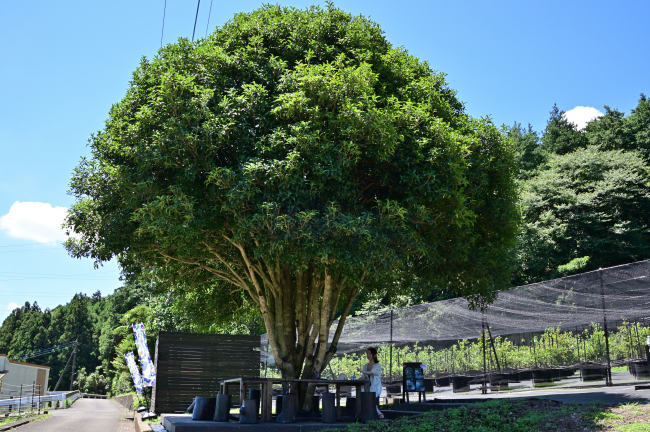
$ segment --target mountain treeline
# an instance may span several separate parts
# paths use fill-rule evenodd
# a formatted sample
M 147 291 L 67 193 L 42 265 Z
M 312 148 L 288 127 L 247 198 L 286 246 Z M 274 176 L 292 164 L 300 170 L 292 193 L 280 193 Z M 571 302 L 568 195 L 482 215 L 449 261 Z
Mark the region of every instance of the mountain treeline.
M 261 334 L 263 330 L 258 314 L 245 307 L 245 302 L 232 301 L 220 308 L 212 307 L 218 301 L 208 285 L 199 292 L 186 293 L 181 289 L 161 289 L 147 280 L 135 278 L 133 282 L 126 283 L 112 294 L 103 298 L 98 290 L 90 297 L 82 293 L 75 294 L 69 303 L 52 309 L 41 309 L 37 302 L 14 309 L 0 327 L 0 353 L 6 353 L 11 360 L 74 341 L 78 341 L 74 388 L 88 393 L 103 394 L 109 393 L 118 394 L 134 391 L 132 381 L 123 354 L 131 352 L 138 358 L 131 324 L 144 322 L 151 356 L 153 360 L 157 334 L 162 330 L 202 333 Z M 50 366 L 49 390 L 53 390 L 61 376 L 57 390 L 70 389 L 71 361 L 62 377 L 62 373 L 74 349 L 70 347 L 64 350 L 21 360 L 36 364 Z
M 148 295 L 141 284 L 128 284 L 115 290 L 114 294 L 103 298 L 98 290 L 90 297 L 81 293 L 75 295 L 68 304 L 51 309 L 41 309 L 36 301 L 31 304 L 27 301 L 23 306 L 13 310 L 0 326 L 0 352 L 7 354 L 10 359 L 19 357 L 70 342 L 78 341 L 76 360 L 76 380 L 84 385 L 89 379 L 88 392 L 105 393 L 110 387 L 110 382 L 115 374 L 111 363 L 115 356 L 115 349 L 118 335 L 113 331 L 122 324 L 123 314 L 143 303 Z M 27 362 L 50 366 L 49 389 L 53 389 L 72 353 L 72 347 L 46 355 L 24 359 Z M 56 390 L 70 389 L 71 361 Z
M 578 130 L 555 105 L 552 110 L 546 128 L 542 134 L 516 124 L 509 132 L 518 153 L 520 171 L 518 176 L 522 219 L 516 254 L 512 285 L 515 286 L 650 258 L 650 101 L 642 94 L 635 109 L 628 115 L 606 106 L 604 115 L 588 123 L 584 130 Z

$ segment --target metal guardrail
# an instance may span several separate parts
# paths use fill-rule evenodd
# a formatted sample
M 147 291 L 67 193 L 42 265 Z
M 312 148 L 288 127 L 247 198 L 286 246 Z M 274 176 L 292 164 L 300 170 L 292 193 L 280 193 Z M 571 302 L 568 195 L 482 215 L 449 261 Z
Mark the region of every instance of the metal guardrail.
M 26 396 L 21 398 L 5 399 L 0 399 L 0 407 L 10 407 L 13 409 L 14 406 L 21 408 L 23 407 L 38 406 L 46 402 L 65 401 L 65 400 L 74 401 L 83 395 L 77 390 L 72 392 L 51 392 L 46 395 L 34 395 Z
M 83 393 L 81 397 L 83 398 L 102 399 L 108 399 L 108 395 L 92 394 L 87 393 Z

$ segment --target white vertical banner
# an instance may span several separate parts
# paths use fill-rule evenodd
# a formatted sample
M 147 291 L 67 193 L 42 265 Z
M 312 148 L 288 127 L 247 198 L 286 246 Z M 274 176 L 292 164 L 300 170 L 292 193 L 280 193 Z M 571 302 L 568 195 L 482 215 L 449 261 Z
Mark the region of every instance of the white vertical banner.
M 152 387 L 156 380 L 156 375 L 155 368 L 151 360 L 146 337 L 144 326 L 141 322 L 133 325 L 134 336 L 142 370 L 143 387 Z
M 124 355 L 125 359 L 130 371 L 137 393 L 141 394 L 143 389 L 143 385 L 142 378 L 136 363 L 132 352 L 131 352 Z

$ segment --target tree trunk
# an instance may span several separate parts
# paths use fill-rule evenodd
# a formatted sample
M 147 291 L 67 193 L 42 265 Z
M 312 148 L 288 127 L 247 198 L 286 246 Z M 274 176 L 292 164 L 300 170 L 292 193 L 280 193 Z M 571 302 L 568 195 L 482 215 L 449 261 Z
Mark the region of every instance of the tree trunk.
M 275 306 L 275 313 L 268 315 L 277 317 L 274 323 L 267 327 L 270 345 L 278 366 L 284 379 L 307 378 L 314 378 L 322 373 L 336 353 L 338 340 L 351 305 L 358 293 L 358 289 L 336 273 L 330 270 L 309 273 L 305 272 L 298 273 L 294 279 L 290 277 L 290 273 L 287 268 L 282 282 L 286 284 L 278 290 L 286 295 L 281 301 L 269 302 L 271 306 Z M 316 387 L 311 384 L 296 386 L 291 390 L 298 395 L 299 407 L 300 411 L 309 411 L 312 407 L 312 397 Z M 332 344 L 328 343 L 331 327 L 334 322 L 336 310 L 340 304 L 344 309 L 332 339 Z
M 357 275 L 344 274 L 333 260 L 325 260 L 324 264 L 311 261 L 293 269 L 288 265 L 281 262 L 280 255 L 276 254 L 273 260 L 255 257 L 241 245 L 223 237 L 240 252 L 241 261 L 230 262 L 223 258 L 211 244 L 204 243 L 220 266 L 202 267 L 216 276 L 245 290 L 259 308 L 267 331 L 270 347 L 277 365 L 284 379 L 313 378 L 324 370 L 336 353 L 338 341 L 351 306 L 365 277 L 365 271 Z M 311 386 L 291 389 L 298 394 L 300 410 L 310 410 L 315 386 Z M 334 322 L 337 309 L 342 311 L 330 344 L 330 330 Z

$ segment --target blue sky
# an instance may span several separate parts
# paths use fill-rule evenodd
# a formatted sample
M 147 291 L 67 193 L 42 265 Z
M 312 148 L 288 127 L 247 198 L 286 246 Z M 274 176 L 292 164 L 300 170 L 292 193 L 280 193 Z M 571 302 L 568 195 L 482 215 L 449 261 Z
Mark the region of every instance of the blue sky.
M 44 308 L 66 303 L 77 292 L 109 294 L 121 284 L 115 262 L 94 270 L 92 261 L 71 259 L 59 243 L 64 239 L 58 225 L 73 200 L 66 193 L 71 172 L 81 157 L 88 154 L 87 138 L 102 127 L 110 106 L 123 97 L 131 75 L 142 56 L 152 57 L 160 47 L 165 0 L 120 1 L 27 1 L 5 2 L 0 6 L 0 141 L 0 321 L 6 317 L 12 307 L 36 300 Z M 433 68 L 448 74 L 448 80 L 472 116 L 490 115 L 497 124 L 531 123 L 536 130 L 542 130 L 554 103 L 567 112 L 577 107 L 590 107 L 603 111 L 604 104 L 627 113 L 636 106 L 640 92 L 650 93 L 648 49 L 650 2 L 644 1 L 504 1 L 490 2 L 376 1 L 339 0 L 335 5 L 352 13 L 368 15 L 381 24 L 389 41 L 428 61 Z M 210 13 L 209 30 L 224 23 L 236 13 L 250 11 L 262 5 L 259 1 L 230 2 L 201 0 L 196 28 L 197 38 L 205 36 Z M 173 43 L 180 37 L 192 37 L 197 1 L 167 0 L 163 44 Z M 306 7 L 314 1 L 284 1 L 282 5 Z M 594 111 L 579 108 L 575 120 Z

